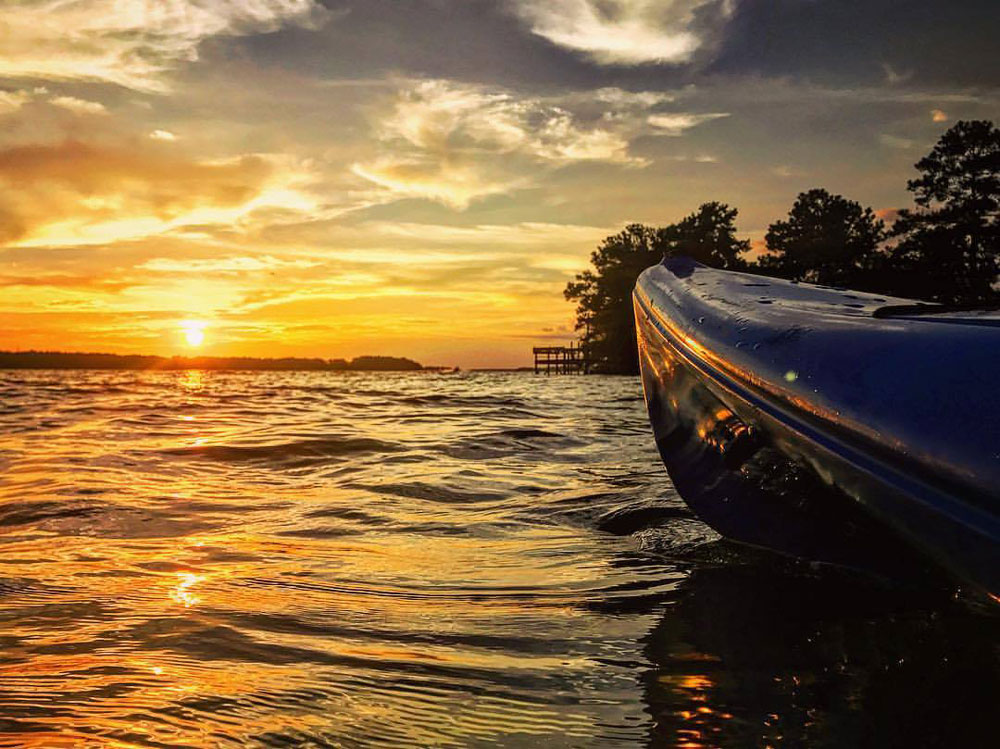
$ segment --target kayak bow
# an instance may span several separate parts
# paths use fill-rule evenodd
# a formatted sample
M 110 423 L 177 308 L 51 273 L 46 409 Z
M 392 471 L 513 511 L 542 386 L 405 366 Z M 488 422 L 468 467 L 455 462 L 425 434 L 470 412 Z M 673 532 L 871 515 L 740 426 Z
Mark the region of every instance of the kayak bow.
M 895 555 L 895 538 L 994 594 L 1000 592 L 1000 395 L 995 377 L 1000 370 L 1000 312 L 966 310 L 927 314 L 929 308 L 913 301 L 708 268 L 686 257 L 675 257 L 643 272 L 633 294 L 644 393 L 657 444 L 677 491 L 700 517 L 729 538 L 813 559 L 855 564 L 880 534 L 882 551 Z

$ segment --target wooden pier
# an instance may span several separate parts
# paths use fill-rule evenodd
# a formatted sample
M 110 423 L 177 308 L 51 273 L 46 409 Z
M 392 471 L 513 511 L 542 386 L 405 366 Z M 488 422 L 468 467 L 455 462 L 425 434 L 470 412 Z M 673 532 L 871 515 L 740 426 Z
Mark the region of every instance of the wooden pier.
M 582 347 L 571 344 L 567 346 L 533 347 L 534 359 L 534 370 L 535 374 L 543 372 L 547 374 L 585 374 L 589 372 L 590 363 L 586 356 Z

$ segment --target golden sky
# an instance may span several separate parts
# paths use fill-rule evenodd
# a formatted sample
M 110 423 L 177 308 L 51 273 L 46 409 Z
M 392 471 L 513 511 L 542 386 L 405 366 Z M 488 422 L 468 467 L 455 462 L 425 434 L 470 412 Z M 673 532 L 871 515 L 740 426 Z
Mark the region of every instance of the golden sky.
M 974 63 L 993 54 L 990 34 L 970 32 L 975 16 L 951 35 L 963 43 L 961 59 L 934 66 L 914 50 L 948 47 L 948 25 L 908 25 L 878 12 L 889 0 L 867 4 L 868 37 L 846 11 L 827 17 L 785 0 L 767 7 L 747 0 L 356 0 L 19 0 L 0 4 L 0 347 L 170 354 L 351 357 L 368 353 L 409 356 L 429 365 L 508 366 L 529 363 L 531 345 L 572 339 L 572 309 L 561 292 L 600 239 L 630 221 L 667 224 L 708 200 L 724 200 L 740 208 L 740 230 L 757 241 L 800 191 L 820 185 L 886 211 L 906 204 L 911 166 L 954 119 L 997 115 L 997 82 Z M 760 40 L 760 26 L 793 41 L 778 50 Z M 910 38 L 912 46 L 884 44 L 890 34 Z

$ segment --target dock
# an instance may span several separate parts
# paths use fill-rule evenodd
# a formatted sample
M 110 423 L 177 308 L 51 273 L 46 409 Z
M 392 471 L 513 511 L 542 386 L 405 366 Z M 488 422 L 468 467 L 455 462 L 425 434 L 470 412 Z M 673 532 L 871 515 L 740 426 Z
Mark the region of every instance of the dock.
M 581 346 L 574 346 L 571 342 L 570 346 L 533 347 L 534 361 L 534 373 L 557 374 L 585 374 L 589 372 L 590 362 Z

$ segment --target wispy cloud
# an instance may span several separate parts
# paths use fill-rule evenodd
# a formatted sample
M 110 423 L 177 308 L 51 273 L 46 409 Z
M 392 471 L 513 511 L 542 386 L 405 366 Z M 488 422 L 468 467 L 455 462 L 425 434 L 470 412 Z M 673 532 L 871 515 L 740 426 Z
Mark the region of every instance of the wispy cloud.
M 242 256 L 202 259 L 153 258 L 139 265 L 137 269 L 166 273 L 227 274 L 239 274 L 272 271 L 276 269 L 303 269 L 317 266 L 320 262 L 301 259 L 283 259 L 268 255 L 262 256 Z
M 650 115 L 647 122 L 667 135 L 676 136 L 683 135 L 686 131 L 703 123 L 716 119 L 727 117 L 729 113 L 708 113 L 702 114 L 680 113 Z
M 905 83 L 911 79 L 913 75 L 912 71 L 901 71 L 897 70 L 892 66 L 887 63 L 883 63 L 882 68 L 886 83 L 890 86 L 895 86 Z
M 574 94 L 547 97 L 521 96 L 512 92 L 447 81 L 402 81 L 398 97 L 377 125 L 382 154 L 371 162 L 354 164 L 354 173 L 401 195 L 433 199 L 460 209 L 468 206 L 472 200 L 529 185 L 540 172 L 577 162 L 597 162 L 630 167 L 642 167 L 649 162 L 630 153 L 630 142 L 642 133 L 679 135 L 700 123 L 725 114 L 649 114 L 674 100 L 668 93 L 630 92 L 609 87 L 582 95 Z
M 773 166 L 770 170 L 772 174 L 780 178 L 791 178 L 804 176 L 804 172 L 796 168 L 786 164 Z
M 532 32 L 559 46 L 581 53 L 601 64 L 632 65 L 651 63 L 682 63 L 690 60 L 704 43 L 696 28 L 696 12 L 711 7 L 718 10 L 723 19 L 730 14 L 732 3 L 713 0 L 513 0 L 516 13 L 529 24 Z
M 887 147 L 895 149 L 906 150 L 914 148 L 917 144 L 913 139 L 894 135 L 886 133 L 882 133 L 879 137 L 880 142 Z
M 25 103 L 31 99 L 31 93 L 24 90 L 16 90 L 14 91 L 0 91 L 0 115 L 16 111 L 22 107 Z
M 49 103 L 55 106 L 68 110 L 77 114 L 92 115 L 104 115 L 108 114 L 106 107 L 101 103 L 70 96 L 59 96 L 51 99 Z
M 135 0 L 20 0 L 5 5 L 3 10 L 4 52 L 0 59 L 0 75 L 49 79 L 81 79 L 103 81 L 145 91 L 165 90 L 162 74 L 180 62 L 197 59 L 199 43 L 212 36 L 237 36 L 274 30 L 286 24 L 314 25 L 329 15 L 316 0 Z

